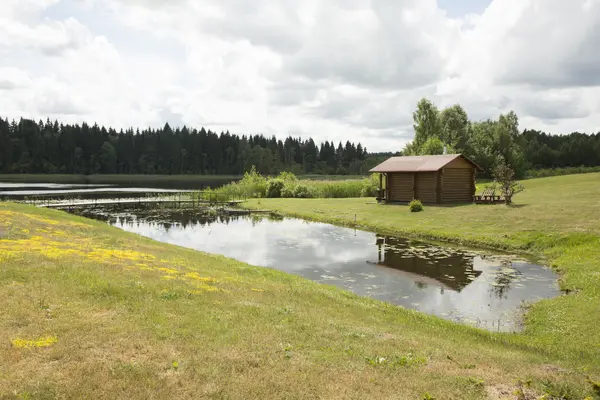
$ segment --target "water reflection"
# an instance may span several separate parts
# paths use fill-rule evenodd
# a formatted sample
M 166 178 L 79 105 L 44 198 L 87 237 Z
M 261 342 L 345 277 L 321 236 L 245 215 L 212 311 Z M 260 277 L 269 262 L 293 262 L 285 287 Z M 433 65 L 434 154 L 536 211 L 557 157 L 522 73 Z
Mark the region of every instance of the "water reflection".
M 521 304 L 558 295 L 555 275 L 546 268 L 507 255 L 493 254 L 433 245 L 416 241 L 300 220 L 268 216 L 236 216 L 194 211 L 163 211 L 135 210 L 130 212 L 87 210 L 83 215 L 100 219 L 119 227 L 160 241 L 227 256 L 255 265 L 275 268 L 319 282 L 335 285 L 353 292 L 424 312 L 494 330 L 517 330 Z
M 377 266 L 388 268 L 390 272 L 394 271 L 420 284 L 422 288 L 431 285 L 449 290 L 460 291 L 478 277 L 483 272 L 474 270 L 473 256 L 455 251 L 451 252 L 441 247 L 433 247 L 429 245 L 413 243 L 405 239 L 386 236 L 378 236 L 376 242 L 378 249 L 378 261 Z

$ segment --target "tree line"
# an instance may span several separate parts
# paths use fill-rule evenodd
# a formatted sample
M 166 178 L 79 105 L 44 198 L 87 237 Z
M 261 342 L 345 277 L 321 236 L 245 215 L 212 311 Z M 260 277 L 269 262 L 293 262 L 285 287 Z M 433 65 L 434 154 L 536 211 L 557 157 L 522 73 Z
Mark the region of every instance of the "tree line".
M 420 100 L 413 115 L 415 136 L 413 141 L 407 144 L 402 151 L 402 155 L 416 155 L 443 154 L 444 150 L 448 153 L 460 153 L 470 158 L 484 169 L 488 177 L 499 162 L 503 162 L 513 169 L 517 177 L 524 177 L 526 170 L 571 167 L 587 167 L 600 166 L 600 133 L 588 134 L 576 132 L 566 135 L 551 135 L 540 131 L 530 130 L 519 131 L 519 121 L 517 115 L 512 111 L 497 118 L 480 121 L 470 121 L 465 110 L 457 104 L 441 110 L 426 98 Z
M 462 153 L 481 166 L 489 177 L 500 158 L 515 171 L 517 177 L 523 177 L 527 170 L 556 168 L 600 166 L 600 133 L 590 134 L 576 132 L 566 135 L 553 135 L 533 130 L 520 131 L 518 116 L 513 112 L 501 115 L 496 119 L 470 121 L 466 112 L 459 104 L 440 110 L 429 100 L 422 98 L 413 114 L 415 137 L 401 152 L 371 153 L 360 143 L 337 143 L 326 141 L 317 145 L 312 138 L 304 139 L 289 136 L 283 140 L 262 135 L 237 135 L 226 132 L 217 133 L 207 129 L 171 128 L 168 123 L 161 129 L 117 130 L 87 123 L 67 125 L 49 119 L 45 122 L 22 118 L 18 121 L 0 118 L 0 173 L 127 174 L 173 174 L 240 175 L 254 166 L 260 174 L 273 175 L 286 170 L 297 174 L 362 174 L 392 155 L 421 155 L 449 153 Z
M 306 139 L 288 137 L 283 141 L 261 135 L 240 136 L 226 132 L 216 133 L 207 129 L 171 128 L 167 123 L 162 129 L 128 130 L 118 132 L 114 129 L 84 123 L 69 125 L 60 124 L 56 121 L 36 122 L 27 118 L 17 121 L 0 118 L 0 173 L 121 174 L 167 174 L 240 175 L 254 166 L 262 174 L 276 174 L 283 171 L 291 171 L 297 174 L 362 174 L 387 157 L 387 154 L 369 154 L 361 144 L 348 141 L 344 144 L 326 141 L 318 146 L 312 138 Z

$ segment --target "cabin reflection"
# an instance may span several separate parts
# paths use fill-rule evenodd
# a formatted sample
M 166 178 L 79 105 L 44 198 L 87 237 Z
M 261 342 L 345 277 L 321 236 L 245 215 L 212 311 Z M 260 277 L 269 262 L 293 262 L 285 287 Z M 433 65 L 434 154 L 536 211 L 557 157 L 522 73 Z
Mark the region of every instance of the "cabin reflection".
M 378 257 L 377 268 L 386 268 L 388 272 L 392 271 L 414 281 L 419 287 L 436 286 L 442 290 L 451 290 L 459 292 L 467 286 L 475 279 L 481 275 L 482 271 L 474 270 L 473 257 L 458 253 L 447 252 L 442 255 L 435 253 L 435 246 L 423 246 L 413 247 L 408 240 L 387 236 L 377 236 L 376 243 L 378 247 Z

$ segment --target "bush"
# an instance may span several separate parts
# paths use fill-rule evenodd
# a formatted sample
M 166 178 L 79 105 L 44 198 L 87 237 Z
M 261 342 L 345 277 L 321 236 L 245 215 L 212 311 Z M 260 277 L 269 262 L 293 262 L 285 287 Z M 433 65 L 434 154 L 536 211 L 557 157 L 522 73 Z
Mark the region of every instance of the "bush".
M 306 185 L 300 184 L 295 187 L 294 192 L 294 197 L 297 198 L 309 198 L 313 197 L 309 189 Z
M 286 183 L 294 183 L 298 181 L 298 178 L 291 172 L 283 171 L 285 172 L 281 172 L 277 178 L 280 179 Z
M 282 197 L 282 191 L 284 187 L 284 181 L 281 179 L 269 179 L 267 183 L 266 190 L 266 197 L 271 198 L 278 198 Z
M 281 197 L 286 198 L 293 198 L 296 187 L 296 185 L 294 184 L 285 184 L 281 192 Z
M 373 197 L 377 196 L 377 191 L 379 187 L 379 183 L 377 174 L 372 174 L 371 177 L 367 178 L 363 180 L 363 187 L 361 190 L 361 197 Z
M 375 197 L 376 195 L 376 189 L 375 191 L 371 188 L 367 186 L 366 186 L 361 189 L 361 193 L 360 196 L 363 197 Z
M 251 170 L 245 173 L 242 179 L 238 182 L 233 182 L 225 185 L 212 191 L 213 192 L 224 198 L 233 197 L 265 197 L 266 193 L 267 179 L 258 173 L 253 165 Z
M 412 201 L 411 201 L 409 205 L 409 208 L 411 212 L 420 212 L 424 210 L 424 209 L 423 205 L 421 201 L 416 199 Z

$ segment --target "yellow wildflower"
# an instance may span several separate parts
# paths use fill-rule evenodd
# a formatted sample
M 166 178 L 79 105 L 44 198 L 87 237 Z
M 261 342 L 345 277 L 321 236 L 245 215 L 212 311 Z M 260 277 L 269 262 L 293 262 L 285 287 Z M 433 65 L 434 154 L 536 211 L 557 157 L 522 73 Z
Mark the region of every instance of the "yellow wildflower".
M 192 272 L 185 274 L 185 278 L 186 277 L 190 279 L 196 280 L 204 282 L 217 282 L 217 280 L 213 278 L 209 277 L 203 277 L 199 276 L 197 272 Z
M 20 339 L 18 338 L 11 341 L 12 345 L 17 348 L 31 348 L 48 347 L 58 342 L 57 337 L 53 336 L 49 336 L 33 340 Z

